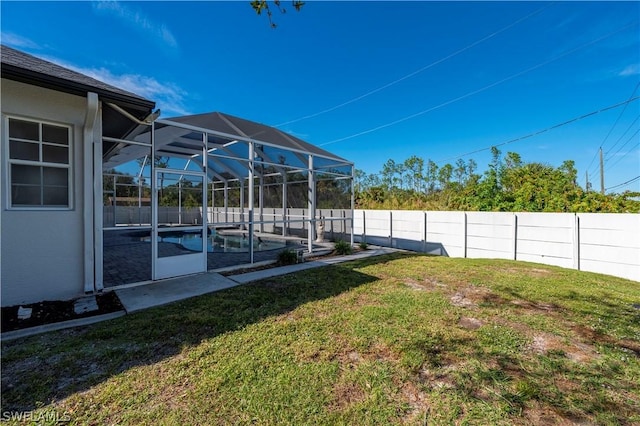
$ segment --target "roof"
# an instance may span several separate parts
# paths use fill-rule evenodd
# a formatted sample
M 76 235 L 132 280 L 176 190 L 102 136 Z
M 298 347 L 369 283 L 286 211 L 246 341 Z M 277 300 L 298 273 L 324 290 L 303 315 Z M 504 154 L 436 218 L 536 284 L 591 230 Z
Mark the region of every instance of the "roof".
M 309 143 L 297 137 L 273 127 L 220 112 L 211 112 L 208 113 L 170 118 L 166 120 L 201 128 L 211 130 L 252 140 L 257 142 L 261 142 L 296 151 L 302 151 L 314 155 L 318 155 L 344 162 L 348 161 L 325 150 Z
M 96 93 L 101 101 L 117 105 L 128 112 L 139 120 L 146 118 L 153 110 L 155 106 L 155 102 L 88 76 L 53 63 L 14 49 L 4 45 L 0 45 L 1 61 L 1 77 L 12 80 L 36 86 L 84 97 L 90 92 Z M 138 125 L 111 107 L 103 107 L 103 134 L 110 137 L 122 138 L 135 129 Z M 105 151 L 110 150 L 110 144 L 104 144 Z
M 220 112 L 213 112 L 202 114 L 184 116 L 156 121 L 154 135 L 155 155 L 191 159 L 201 157 L 203 152 L 203 133 L 207 134 L 206 141 L 209 154 L 208 170 L 215 172 L 219 176 L 230 174 L 236 177 L 240 177 L 247 173 L 246 161 L 249 155 L 249 142 L 255 142 L 258 156 L 271 163 L 277 163 L 289 169 L 305 169 L 308 165 L 308 155 L 314 155 L 314 170 L 333 169 L 352 166 L 351 162 L 322 149 L 276 128 Z M 148 147 L 133 144 L 110 152 L 103 159 L 105 168 L 115 168 L 119 165 L 147 155 Z M 148 130 L 135 136 L 134 140 L 148 144 L 151 140 L 151 132 Z
M 106 100 L 139 106 L 148 109 L 155 108 L 155 102 L 103 82 L 88 76 L 4 45 L 0 45 L 2 77 L 32 84 L 68 93 L 85 96 L 89 92 L 94 92 Z

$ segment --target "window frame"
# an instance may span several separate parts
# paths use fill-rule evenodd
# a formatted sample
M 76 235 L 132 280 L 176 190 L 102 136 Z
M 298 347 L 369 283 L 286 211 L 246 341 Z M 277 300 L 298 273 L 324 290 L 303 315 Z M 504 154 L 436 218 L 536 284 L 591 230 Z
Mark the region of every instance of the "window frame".
M 2 137 L 3 141 L 3 154 L 4 160 L 2 165 L 6 169 L 4 174 L 6 179 L 5 190 L 6 196 L 5 200 L 6 210 L 33 211 L 70 211 L 74 209 L 74 188 L 73 143 L 74 127 L 70 124 L 15 115 L 3 115 L 2 119 L 3 127 Z M 12 188 L 13 184 L 12 169 L 12 165 L 22 165 L 43 168 L 50 168 L 63 169 L 67 170 L 67 205 L 13 205 Z M 39 160 L 32 160 L 14 159 L 10 158 L 10 147 L 12 138 L 10 138 L 9 125 L 11 119 L 16 120 L 34 123 L 38 124 L 38 141 L 30 141 L 26 139 L 23 141 L 38 144 L 39 156 Z M 58 163 L 43 161 L 42 158 L 43 146 L 61 146 L 61 144 L 43 141 L 43 125 L 48 125 L 66 128 L 68 137 L 68 155 L 66 163 Z M 40 183 L 40 192 L 45 186 L 43 179 Z M 19 142 L 22 139 L 16 138 Z

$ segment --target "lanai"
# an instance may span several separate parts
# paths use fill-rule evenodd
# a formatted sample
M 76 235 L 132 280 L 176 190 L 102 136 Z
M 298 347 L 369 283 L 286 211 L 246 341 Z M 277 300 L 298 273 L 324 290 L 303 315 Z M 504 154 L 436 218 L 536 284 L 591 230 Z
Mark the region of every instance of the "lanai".
M 105 207 L 103 213 L 104 232 L 105 286 L 205 271 L 222 263 L 250 263 L 273 256 L 279 246 L 273 241 L 280 241 L 284 244 L 303 244 L 306 250 L 311 252 L 324 227 L 327 236 L 353 241 L 351 218 L 353 209 L 353 163 L 276 128 L 218 112 L 144 122 L 124 140 L 106 137 L 103 161 Z M 200 236 L 206 244 L 197 243 Z

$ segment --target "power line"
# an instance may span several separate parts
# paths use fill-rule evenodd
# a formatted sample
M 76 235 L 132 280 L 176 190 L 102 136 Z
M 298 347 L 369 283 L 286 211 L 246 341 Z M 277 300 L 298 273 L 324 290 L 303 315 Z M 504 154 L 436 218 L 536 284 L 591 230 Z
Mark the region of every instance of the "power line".
M 630 137 L 612 156 L 613 157 L 615 157 L 631 140 L 640 132 L 640 128 L 638 128 Z M 611 160 L 611 158 L 609 158 L 605 160 L 605 163 Z M 628 155 L 628 152 L 627 154 L 624 155 Z
M 638 176 L 620 184 L 610 187 L 606 189 L 607 191 L 620 187 L 625 186 L 636 181 L 640 180 L 640 175 Z
M 608 138 L 618 123 L 620 119 L 626 110 L 627 104 L 620 113 L 612 126 L 607 134 L 603 140 L 600 144 L 599 149 L 601 149 Z M 597 150 L 589 164 L 586 169 L 589 170 L 595 159 L 597 155 L 598 151 Z M 629 97 L 632 98 L 640 85 L 640 80 Z M 615 143 L 612 148 L 604 154 L 605 156 L 615 147 Z
M 640 115 L 638 115 L 635 119 L 627 128 L 618 139 L 614 145 L 614 146 L 624 138 L 629 130 L 634 126 L 636 122 L 640 119 Z M 588 171 L 589 176 L 590 175 L 594 173 L 598 169 L 598 165 L 596 164 L 594 171 L 594 172 Z M 620 151 L 618 150 L 614 155 L 618 153 Z M 597 154 L 598 150 L 597 152 L 596 150 L 596 156 Z
M 483 148 L 468 152 L 463 154 L 438 161 L 435 163 L 440 163 L 448 161 L 491 149 L 493 147 L 499 147 L 533 137 L 546 132 L 569 124 L 583 119 L 629 103 L 640 99 L 640 96 L 609 106 L 600 109 L 571 119 L 534 132 L 502 143 L 496 144 Z
M 632 153 L 636 146 L 640 145 L 640 142 L 639 142 L 626 153 L 620 157 L 618 158 L 616 162 L 608 166 L 607 169 L 608 170 L 612 168 L 616 165 L 624 158 L 631 153 Z M 640 127 L 623 145 L 614 155 L 614 156 L 618 154 L 623 147 L 629 142 L 640 132 Z
M 626 110 L 627 104 L 623 109 L 605 138 L 605 139 L 601 145 L 601 148 L 604 144 L 604 143 L 611 133 Z M 640 85 L 640 80 L 636 85 L 634 90 L 629 98 L 634 97 L 635 93 Z M 614 149 L 617 143 L 617 141 L 609 150 L 604 153 L 605 157 Z
M 553 3 L 541 8 L 492 33 L 474 42 L 469 45 L 450 54 L 440 59 L 406 75 L 361 95 L 324 110 L 275 125 L 275 127 L 278 127 L 297 122 L 324 114 L 335 110 L 355 102 L 383 90 L 420 73 L 464 52 L 522 22 L 550 7 Z
M 438 105 L 393 121 L 379 126 L 328 142 L 318 145 L 324 146 L 354 138 L 386 128 L 438 109 L 487 90 L 491 88 L 520 76 L 560 59 L 573 53 L 605 39 L 613 35 L 637 24 L 637 21 L 634 22 L 605 35 L 565 52 L 550 59 L 519 72 L 508 77 L 504 78 L 484 87 L 467 93 L 458 97 L 442 103 Z

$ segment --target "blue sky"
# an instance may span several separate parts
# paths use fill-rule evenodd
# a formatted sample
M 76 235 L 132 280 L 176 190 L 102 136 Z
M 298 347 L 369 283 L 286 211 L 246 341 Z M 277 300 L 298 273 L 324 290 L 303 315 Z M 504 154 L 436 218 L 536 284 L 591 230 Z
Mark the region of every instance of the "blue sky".
M 308 2 L 298 14 L 285 0 L 286 15 L 273 11 L 277 29 L 271 29 L 265 16 L 256 16 L 247 1 L 217 2 L 0 2 L 2 43 L 75 69 L 156 101 L 163 118 L 218 110 L 280 128 L 350 160 L 367 173 L 378 172 L 389 158 L 401 163 L 412 154 L 441 164 L 474 157 L 482 173 L 490 159 L 488 147 L 508 142 L 640 95 L 640 2 Z M 615 186 L 640 176 L 640 99 L 500 147 L 503 152 L 517 151 L 523 159 L 558 166 L 565 160 L 575 160 L 581 185 L 585 184 L 585 171 L 599 189 L 597 150 L 602 146 L 605 156 L 605 186 L 615 191 L 640 190 L 640 178 L 629 185 Z

